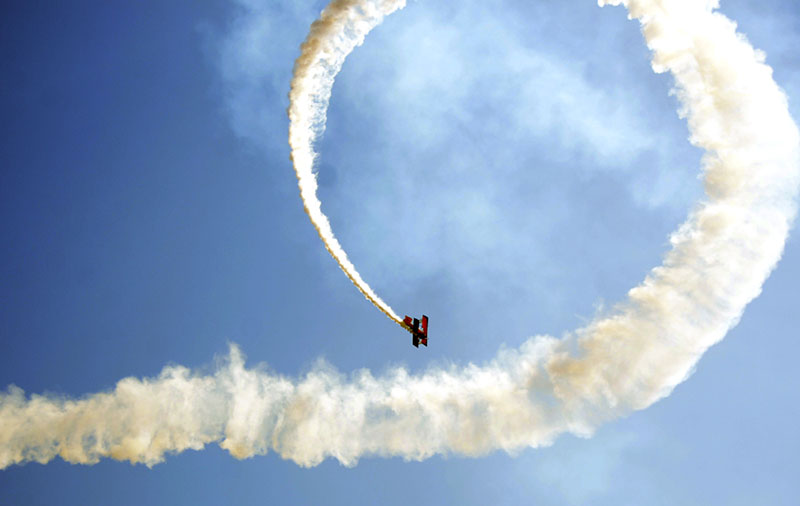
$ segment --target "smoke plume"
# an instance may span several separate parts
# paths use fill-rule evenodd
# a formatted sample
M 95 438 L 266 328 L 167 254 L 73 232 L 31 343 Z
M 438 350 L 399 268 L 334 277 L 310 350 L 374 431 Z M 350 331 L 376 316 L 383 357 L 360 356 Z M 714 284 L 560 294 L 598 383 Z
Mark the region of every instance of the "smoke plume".
M 714 11 L 718 6 L 715 0 L 601 0 L 600 4 L 624 5 L 640 23 L 657 72 L 671 72 L 693 143 L 705 150 L 702 166 L 706 195 L 671 238 L 671 249 L 663 261 L 611 313 L 560 339 L 544 336 L 532 338 L 516 350 L 501 351 L 489 364 L 429 370 L 416 376 L 399 367 L 376 377 L 365 369 L 346 376 L 322 364 L 301 378 L 282 377 L 259 367 L 248 369 L 236 346 L 213 375 L 202 375 L 181 367 L 167 367 L 157 378 L 121 380 L 113 391 L 71 400 L 25 393 L 13 386 L 0 396 L 0 468 L 30 461 L 46 462 L 58 455 L 68 462 L 91 463 L 107 457 L 153 465 L 169 454 L 215 442 L 239 459 L 272 451 L 303 466 L 312 466 L 331 456 L 351 466 L 363 455 L 398 456 L 413 460 L 446 453 L 478 455 L 497 449 L 512 450 L 549 444 L 561 433 L 590 434 L 601 423 L 653 404 L 687 377 L 702 354 L 734 326 L 779 259 L 796 210 L 799 132 L 788 114 L 786 98 L 773 79 L 761 53 L 753 49 L 729 19 Z M 306 210 L 331 254 L 363 294 L 397 322 L 397 317 L 362 280 L 336 240 L 316 198 L 313 142 L 322 130 L 333 80 L 347 55 L 382 18 L 405 5 L 397 0 L 334 0 L 313 25 L 295 69 L 290 108 L 292 153 Z
M 315 141 L 324 130 L 327 109 L 335 76 L 340 70 L 346 57 L 358 46 L 362 44 L 366 35 L 388 15 L 406 6 L 405 0 L 333 0 L 323 11 L 319 19 L 312 24 L 309 34 L 301 47 L 301 54 L 295 63 L 294 73 L 291 85 L 289 113 L 290 120 L 289 139 L 291 154 L 305 210 L 328 251 L 336 261 L 342 270 L 363 295 L 387 316 L 401 326 L 402 320 L 383 300 L 378 297 L 357 271 L 334 235 L 328 219 L 322 211 L 320 202 L 316 194 L 317 182 L 313 169 L 316 156 L 313 145 Z

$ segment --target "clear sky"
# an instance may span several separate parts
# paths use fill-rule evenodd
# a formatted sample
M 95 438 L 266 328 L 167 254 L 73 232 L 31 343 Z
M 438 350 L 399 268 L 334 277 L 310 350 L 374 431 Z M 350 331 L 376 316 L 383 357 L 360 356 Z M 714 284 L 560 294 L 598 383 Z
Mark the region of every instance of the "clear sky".
M 433 364 L 485 363 L 503 346 L 514 347 L 536 334 L 561 335 L 584 324 L 601 308 L 622 299 L 667 252 L 667 238 L 700 196 L 699 151 L 687 143 L 687 125 L 678 118 L 669 76 L 653 74 L 638 27 L 621 8 L 598 8 L 593 1 L 417 1 L 385 20 L 349 58 L 333 89 L 327 130 L 320 144 L 320 197 L 339 239 L 362 274 L 385 300 L 404 314 L 431 314 L 431 347 L 417 351 L 406 334 L 365 301 L 327 255 L 302 208 L 289 158 L 286 107 L 293 60 L 325 1 L 275 0 L 136 2 L 82 0 L 78 2 L 17 3 L 0 6 L 0 388 L 14 384 L 28 392 L 77 397 L 111 389 L 120 378 L 154 376 L 168 363 L 209 371 L 231 342 L 241 346 L 251 366 L 262 362 L 278 373 L 298 377 L 321 357 L 341 371 L 382 370 L 397 363 L 419 372 Z M 90 467 L 55 461 L 0 470 L 0 504 L 609 504 L 787 504 L 800 503 L 800 462 L 797 283 L 800 278 L 800 245 L 795 233 L 780 264 L 734 330 L 701 359 L 693 376 L 657 405 L 601 427 L 590 440 L 565 435 L 548 448 L 474 458 L 448 456 L 410 463 L 397 459 L 364 458 L 352 469 L 331 460 L 308 470 L 272 454 L 239 461 L 215 445 L 169 457 L 153 468 L 108 460 Z M 792 0 L 723 0 L 722 9 L 762 51 L 800 119 L 800 7 Z

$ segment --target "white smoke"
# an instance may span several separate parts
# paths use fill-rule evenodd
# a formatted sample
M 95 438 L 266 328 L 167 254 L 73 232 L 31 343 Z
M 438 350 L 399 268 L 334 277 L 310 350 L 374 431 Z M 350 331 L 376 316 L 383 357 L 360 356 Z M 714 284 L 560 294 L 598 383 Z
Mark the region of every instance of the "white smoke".
M 657 72 L 671 71 L 692 134 L 691 142 L 705 150 L 703 169 L 707 197 L 671 237 L 672 250 L 614 312 L 559 340 L 549 337 L 533 337 L 517 350 L 503 351 L 488 365 L 433 370 L 414 376 L 399 367 L 377 377 L 365 370 L 347 377 L 322 364 L 299 379 L 286 378 L 259 368 L 247 369 L 237 347 L 213 375 L 204 376 L 181 367 L 167 367 L 156 379 L 122 379 L 113 391 L 75 400 L 34 395 L 29 397 L 13 386 L 0 396 L 0 468 L 30 461 L 46 462 L 58 455 L 69 462 L 90 463 L 106 457 L 155 464 L 165 455 L 215 442 L 239 459 L 272 451 L 307 467 L 331 456 L 350 466 L 365 454 L 421 459 L 439 453 L 478 455 L 497 449 L 511 450 L 550 444 L 560 433 L 590 434 L 598 424 L 654 403 L 687 377 L 703 352 L 736 324 L 746 304 L 759 294 L 762 284 L 778 261 L 797 208 L 799 133 L 788 113 L 785 96 L 774 82 L 761 54 L 753 49 L 711 0 L 608 0 L 600 4 L 622 4 L 639 20 Z M 298 63 L 292 90 L 292 148 L 305 206 L 331 253 L 364 294 L 396 320 L 394 313 L 365 285 L 334 239 L 315 194 L 313 142 L 322 127 L 332 82 L 345 57 L 384 16 L 402 7 L 403 2 L 372 0 L 333 1 L 313 27 Z
M 397 324 L 402 325 L 402 320 L 385 302 L 378 297 L 353 266 L 332 231 L 329 221 L 321 209 L 321 204 L 317 196 L 317 182 L 313 169 L 316 156 L 313 144 L 324 129 L 327 108 L 335 76 L 340 70 L 346 57 L 358 46 L 362 44 L 366 35 L 388 15 L 406 5 L 405 0 L 333 0 L 312 25 L 308 36 L 301 47 L 301 54 L 295 63 L 294 76 L 291 84 L 289 114 L 290 119 L 289 142 L 292 150 L 291 154 L 305 210 L 327 249 L 347 276 L 365 297 Z

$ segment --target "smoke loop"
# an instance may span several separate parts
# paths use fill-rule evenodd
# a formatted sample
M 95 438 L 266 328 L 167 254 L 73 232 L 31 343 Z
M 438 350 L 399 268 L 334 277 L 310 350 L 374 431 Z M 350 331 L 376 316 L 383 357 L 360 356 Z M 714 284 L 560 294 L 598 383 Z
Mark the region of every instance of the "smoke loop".
M 672 250 L 608 317 L 600 318 L 560 340 L 545 336 L 530 339 L 518 349 L 502 351 L 488 365 L 430 370 L 416 377 L 399 367 L 377 377 L 365 369 L 347 377 L 323 364 L 298 380 L 246 367 L 241 352 L 233 346 L 226 364 L 206 377 L 182 367 L 166 367 L 156 379 L 123 378 L 112 391 L 75 400 L 36 395 L 28 397 L 13 385 L 0 395 L 0 468 L 29 461 L 46 462 L 58 455 L 68 462 L 93 463 L 108 457 L 153 465 L 169 454 L 217 442 L 238 459 L 273 451 L 306 467 L 330 457 L 351 466 L 363 455 L 401 456 L 407 459 L 423 459 L 440 452 L 479 455 L 495 449 L 512 450 L 549 444 L 561 433 L 589 434 L 601 423 L 649 405 L 663 397 L 688 376 L 701 355 L 733 326 L 779 260 L 797 208 L 799 133 L 788 112 L 785 96 L 772 79 L 771 70 L 729 19 L 716 12 L 716 0 L 601 0 L 599 5 L 624 5 L 640 23 L 657 72 L 671 72 L 691 133 L 691 142 L 705 150 L 702 167 L 707 197 L 671 237 Z M 305 208 L 331 255 L 364 295 L 398 324 L 399 318 L 362 279 L 334 237 L 316 194 L 313 142 L 322 130 L 333 79 L 347 56 L 385 16 L 405 6 L 403 0 L 334 0 L 312 26 L 295 68 L 290 107 L 292 155 Z

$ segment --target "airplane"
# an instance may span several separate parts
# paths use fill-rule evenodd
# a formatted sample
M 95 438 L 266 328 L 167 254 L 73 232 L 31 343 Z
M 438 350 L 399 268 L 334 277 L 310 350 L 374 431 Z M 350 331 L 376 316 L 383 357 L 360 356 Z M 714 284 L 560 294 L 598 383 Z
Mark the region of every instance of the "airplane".
M 428 318 L 426 315 L 422 315 L 422 322 L 418 319 L 407 316 L 403 319 L 404 326 L 412 335 L 412 344 L 418 348 L 420 343 L 427 347 L 428 331 Z M 419 327 L 421 322 L 421 328 Z

